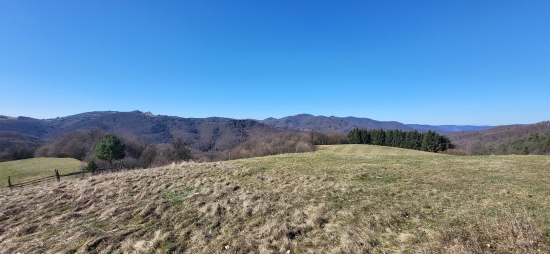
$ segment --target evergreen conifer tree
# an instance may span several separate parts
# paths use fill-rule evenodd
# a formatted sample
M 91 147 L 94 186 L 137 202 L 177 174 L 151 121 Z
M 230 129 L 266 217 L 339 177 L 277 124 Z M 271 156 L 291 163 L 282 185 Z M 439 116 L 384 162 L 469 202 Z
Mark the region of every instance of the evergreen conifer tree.
M 112 169 L 112 162 L 115 160 L 119 160 L 125 158 L 125 151 L 124 153 L 125 145 L 113 134 L 106 134 L 102 140 L 97 144 L 94 154 L 95 157 L 100 160 L 108 161 L 111 169 Z
M 352 129 L 348 135 L 348 137 L 350 144 L 359 144 L 359 129 L 355 128 L 353 129 Z

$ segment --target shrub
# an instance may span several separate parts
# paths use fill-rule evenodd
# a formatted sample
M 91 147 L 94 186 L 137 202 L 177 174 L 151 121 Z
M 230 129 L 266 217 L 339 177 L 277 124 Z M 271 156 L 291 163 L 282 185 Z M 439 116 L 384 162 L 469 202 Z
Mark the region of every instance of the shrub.
M 90 171 L 93 172 L 97 170 L 98 168 L 97 164 L 93 160 L 88 163 L 87 164 L 83 169 L 86 171 Z

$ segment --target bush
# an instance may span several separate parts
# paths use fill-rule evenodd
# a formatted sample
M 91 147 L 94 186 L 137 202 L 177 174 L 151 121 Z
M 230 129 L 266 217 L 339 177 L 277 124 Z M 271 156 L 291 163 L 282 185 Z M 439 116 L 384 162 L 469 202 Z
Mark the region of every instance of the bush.
M 98 168 L 97 164 L 93 160 L 88 163 L 87 164 L 83 169 L 83 170 L 88 171 L 89 171 L 93 172 L 97 170 Z

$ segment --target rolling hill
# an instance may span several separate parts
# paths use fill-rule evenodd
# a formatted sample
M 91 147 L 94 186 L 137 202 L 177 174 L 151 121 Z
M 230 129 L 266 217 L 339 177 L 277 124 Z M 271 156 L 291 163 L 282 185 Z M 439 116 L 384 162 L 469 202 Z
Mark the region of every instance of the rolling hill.
M 323 146 L 315 153 L 288 154 L 223 162 L 173 164 L 165 167 L 119 172 L 13 190 L 0 189 L 0 253 L 109 253 L 113 252 L 166 253 L 431 253 L 550 253 L 550 216 L 546 209 L 550 201 L 549 174 L 550 156 L 452 156 L 418 152 L 411 154 L 408 150 L 361 145 Z

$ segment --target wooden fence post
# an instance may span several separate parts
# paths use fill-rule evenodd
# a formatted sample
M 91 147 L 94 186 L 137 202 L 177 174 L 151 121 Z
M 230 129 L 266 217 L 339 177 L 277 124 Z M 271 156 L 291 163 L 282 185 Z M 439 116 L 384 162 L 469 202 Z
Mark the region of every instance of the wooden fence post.
M 8 176 L 8 186 L 11 190 L 13 186 L 12 186 L 11 182 L 11 178 L 12 177 Z
M 60 177 L 59 173 L 57 169 L 55 169 L 55 173 L 58 183 L 60 181 Z

